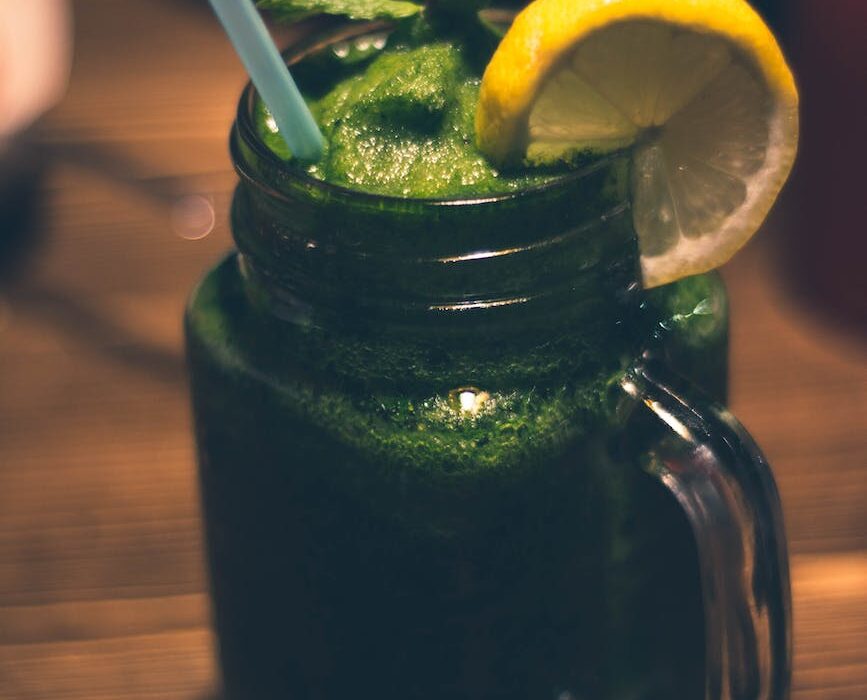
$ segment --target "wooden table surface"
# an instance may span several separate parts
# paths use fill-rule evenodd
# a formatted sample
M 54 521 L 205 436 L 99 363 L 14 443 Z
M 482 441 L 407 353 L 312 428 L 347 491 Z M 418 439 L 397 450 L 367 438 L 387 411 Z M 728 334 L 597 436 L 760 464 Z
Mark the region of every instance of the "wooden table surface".
M 194 458 L 181 346 L 180 318 L 186 295 L 204 270 L 231 245 L 225 218 L 233 180 L 226 148 L 227 133 L 245 74 L 202 3 L 161 0 L 80 0 L 75 7 L 76 58 L 68 97 L 44 125 L 40 137 L 54 155 L 46 185 L 44 217 L 28 267 L 0 289 L 0 698 L 13 700 L 141 698 L 198 700 L 214 693 L 216 673 L 202 559 Z M 732 296 L 732 407 L 765 449 L 778 475 L 790 537 L 794 595 L 796 700 L 863 700 L 867 695 L 867 359 L 864 342 L 844 328 L 830 326 L 792 299 L 781 280 L 773 235 L 764 235 L 725 270 Z M 164 194 L 175 190 L 212 196 L 218 217 L 213 233 L 199 240 L 188 240 L 175 233 Z

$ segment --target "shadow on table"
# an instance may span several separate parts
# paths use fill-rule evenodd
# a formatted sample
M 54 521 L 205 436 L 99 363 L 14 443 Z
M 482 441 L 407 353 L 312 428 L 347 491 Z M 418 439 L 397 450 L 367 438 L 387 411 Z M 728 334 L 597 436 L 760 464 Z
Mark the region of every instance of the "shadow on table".
M 31 317 L 39 318 L 75 341 L 106 357 L 150 376 L 162 382 L 177 386 L 181 385 L 186 379 L 183 357 L 177 353 L 150 344 L 138 337 L 131 336 L 129 331 L 75 298 L 59 290 L 40 288 L 18 288 L 15 295 L 16 305 L 26 309 Z
M 38 125 L 0 150 L 0 285 L 6 286 L 25 277 L 35 256 L 48 233 L 43 214 L 45 206 L 44 182 L 52 167 L 61 164 L 84 170 L 123 188 L 148 202 L 163 214 L 177 235 L 193 240 L 203 237 L 212 231 L 214 223 L 211 197 L 199 191 L 190 179 L 176 176 L 154 177 L 143 164 L 120 148 L 85 139 L 68 142 L 54 142 L 46 140 Z
M 228 700 L 222 692 L 218 691 L 213 691 L 203 695 L 197 696 L 191 700 Z
M 13 144 L 0 150 L 0 282 L 6 282 L 18 276 L 21 270 L 25 269 L 44 238 L 43 195 L 43 184 L 47 169 L 45 160 L 38 154 Z

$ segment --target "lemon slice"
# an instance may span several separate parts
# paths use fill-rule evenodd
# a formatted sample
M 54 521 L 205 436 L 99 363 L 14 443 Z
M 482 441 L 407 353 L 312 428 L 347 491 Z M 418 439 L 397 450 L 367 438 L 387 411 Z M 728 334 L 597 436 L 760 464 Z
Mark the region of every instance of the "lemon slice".
M 581 152 L 603 152 L 633 146 L 632 203 L 634 225 L 639 238 L 644 286 L 652 287 L 717 267 L 727 261 L 760 227 L 792 168 L 798 142 L 798 98 L 794 79 L 770 30 L 744 0 L 536 0 L 517 16 L 484 73 L 476 116 L 478 147 L 495 162 L 543 163 L 568 159 Z

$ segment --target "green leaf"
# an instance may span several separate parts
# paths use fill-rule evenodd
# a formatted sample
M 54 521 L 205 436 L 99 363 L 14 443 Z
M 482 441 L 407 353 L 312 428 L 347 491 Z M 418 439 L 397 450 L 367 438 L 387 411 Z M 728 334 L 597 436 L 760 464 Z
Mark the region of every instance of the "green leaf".
M 418 14 L 422 9 L 422 5 L 405 0 L 259 0 L 258 4 L 260 8 L 272 11 L 283 21 L 294 21 L 313 14 L 325 14 L 341 16 L 360 20 L 383 19 L 403 19 Z

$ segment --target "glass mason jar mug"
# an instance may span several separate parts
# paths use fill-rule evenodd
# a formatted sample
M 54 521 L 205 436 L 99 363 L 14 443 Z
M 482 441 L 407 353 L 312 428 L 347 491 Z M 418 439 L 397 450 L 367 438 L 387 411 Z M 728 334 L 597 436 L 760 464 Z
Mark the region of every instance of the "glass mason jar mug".
M 262 142 L 253 124 L 254 91 L 246 90 L 232 135 L 232 155 L 240 177 L 231 225 L 238 248 L 199 285 L 186 312 L 186 331 L 216 629 L 228 698 L 574 699 L 784 699 L 788 690 L 790 647 L 788 570 L 779 503 L 769 466 L 745 431 L 718 402 L 724 398 L 727 313 L 723 288 L 715 275 L 699 276 L 649 293 L 640 288 L 637 246 L 628 207 L 629 155 L 617 154 L 541 187 L 493 197 L 440 200 L 404 199 L 352 191 L 313 179 L 279 160 Z M 298 57 L 323 43 L 321 36 L 297 48 Z

